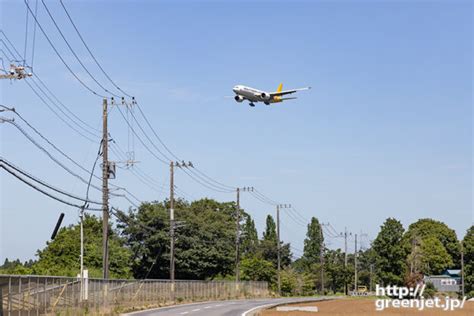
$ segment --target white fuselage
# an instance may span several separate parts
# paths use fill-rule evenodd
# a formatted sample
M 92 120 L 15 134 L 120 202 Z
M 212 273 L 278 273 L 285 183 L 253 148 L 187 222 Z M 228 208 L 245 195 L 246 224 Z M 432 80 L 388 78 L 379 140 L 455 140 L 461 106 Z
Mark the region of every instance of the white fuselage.
M 262 102 L 271 103 L 275 102 L 268 92 L 263 91 L 249 87 L 241 85 L 236 85 L 233 89 L 233 90 L 236 95 L 236 99 L 241 96 L 242 100 L 240 102 L 244 100 L 247 100 L 251 102 Z

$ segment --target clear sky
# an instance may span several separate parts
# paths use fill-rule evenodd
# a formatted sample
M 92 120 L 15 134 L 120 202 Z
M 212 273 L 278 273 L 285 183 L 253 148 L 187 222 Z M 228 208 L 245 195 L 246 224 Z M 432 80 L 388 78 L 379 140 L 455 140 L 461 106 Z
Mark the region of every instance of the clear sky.
M 146 1 L 78 1 L 64 0 L 65 4 L 97 58 L 117 83 L 136 97 L 163 140 L 179 156 L 191 161 L 213 178 L 231 186 L 254 186 L 275 201 L 292 204 L 306 219 L 315 216 L 342 231 L 345 226 L 352 232 L 368 234 L 365 244 L 376 235 L 386 217 L 398 218 L 406 227 L 415 220 L 428 217 L 445 222 L 462 237 L 473 221 L 472 204 L 472 3 L 468 1 Z M 65 212 L 65 225 L 78 221 L 77 210 L 50 200 L 3 172 L 1 176 L 1 203 L 0 262 L 6 257 L 27 260 L 49 239 L 59 213 Z M 23 81 L 1 82 L 0 99 L 2 103 L 13 106 L 43 133 L 78 161 L 91 168 L 98 146 L 80 137 L 54 116 Z M 53 92 L 79 117 L 94 126 L 100 127 L 101 99 L 92 95 L 73 78 L 57 57 L 41 33 L 37 30 L 33 68 Z M 0 124 L 2 156 L 35 175 L 68 191 L 84 196 L 85 186 L 56 165 L 30 143 L 11 124 Z M 142 200 L 163 200 L 167 195 L 168 167 L 155 159 L 135 140 L 135 153 L 140 169 L 164 185 L 165 191 L 157 192 L 143 185 L 128 170 L 120 169 L 114 184 L 125 186 Z M 236 83 L 271 91 L 281 82 L 286 89 L 312 85 L 312 90 L 299 93 L 298 99 L 269 107 L 259 103 L 255 109 L 227 97 Z M 23 55 L 25 39 L 25 6 L 22 1 L 0 1 L 1 27 Z M 85 50 L 57 1 L 47 1 L 48 6 L 73 47 L 100 82 L 110 87 Z M 65 59 L 88 85 L 100 90 L 80 67 L 55 29 L 40 2 L 38 9 L 39 20 Z M 282 212 L 282 239 L 295 247 L 294 254 L 300 256 L 306 229 Z M 223 201 L 234 199 L 234 195 L 213 192 L 195 183 L 178 170 L 175 183 L 192 197 L 208 196 Z M 266 214 L 275 214 L 275 209 L 243 193 L 241 204 L 256 220 L 261 235 Z M 110 134 L 122 148 L 127 149 L 127 126 L 115 109 L 110 114 Z M 30 16 L 27 60 L 31 65 L 33 24 Z M 120 207 L 128 207 L 128 202 L 115 198 L 110 203 Z M 342 247 L 342 239 L 331 239 L 329 247 Z M 92 191 L 90 196 L 100 200 L 100 192 Z M 84 174 L 59 156 L 66 165 Z M 119 160 L 112 152 L 111 160 Z

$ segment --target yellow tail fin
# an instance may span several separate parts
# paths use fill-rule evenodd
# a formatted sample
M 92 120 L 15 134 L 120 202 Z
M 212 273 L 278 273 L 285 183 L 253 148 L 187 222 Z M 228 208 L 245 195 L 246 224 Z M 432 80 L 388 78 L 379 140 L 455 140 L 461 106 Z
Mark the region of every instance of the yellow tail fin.
M 277 92 L 281 92 L 282 91 L 283 83 L 280 83 L 280 84 L 277 89 Z

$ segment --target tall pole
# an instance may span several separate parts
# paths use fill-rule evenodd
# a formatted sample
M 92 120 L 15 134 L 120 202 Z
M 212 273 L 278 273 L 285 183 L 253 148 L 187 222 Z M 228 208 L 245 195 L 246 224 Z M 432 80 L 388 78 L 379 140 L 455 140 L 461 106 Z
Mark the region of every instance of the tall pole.
M 240 188 L 237 188 L 236 193 L 237 194 L 236 199 L 236 242 L 236 257 L 235 268 L 236 282 L 240 282 Z
M 345 227 L 344 238 L 345 242 L 344 243 L 344 253 L 345 251 L 344 260 L 344 266 L 347 267 L 348 260 L 347 251 L 347 235 L 348 237 L 347 231 L 347 227 Z
M 175 227 L 174 212 L 174 164 L 171 160 L 170 165 L 170 270 L 171 292 L 172 298 L 174 301 L 174 297 L 175 265 L 175 255 L 174 248 L 175 240 L 174 231 Z
M 324 289 L 325 291 L 324 284 L 324 250 L 323 233 L 322 224 L 320 224 L 320 235 L 321 239 L 320 250 L 320 263 L 321 267 L 320 271 L 321 285 L 321 294 L 325 295 L 324 294 Z
M 281 266 L 281 254 L 280 235 L 280 205 L 277 205 L 277 273 L 278 291 L 278 295 L 281 295 L 281 278 L 280 274 Z
M 354 291 L 358 291 L 358 282 L 357 265 L 357 255 L 358 257 L 357 248 L 357 234 L 355 234 L 355 245 L 354 262 L 354 274 L 355 278 Z
M 370 274 L 369 289 L 370 294 L 372 291 L 372 286 L 373 282 L 372 284 L 373 278 L 373 264 L 370 264 Z
M 347 227 L 345 227 L 344 234 L 344 263 L 345 271 L 347 271 L 348 258 L 347 249 L 347 239 L 348 235 L 347 231 Z M 345 295 L 349 294 L 348 293 L 348 285 L 346 281 L 345 280 Z M 345 279 L 346 280 L 346 276 Z
M 84 240 L 83 223 L 84 211 L 84 207 L 82 207 L 80 211 L 80 269 L 81 285 L 80 289 L 81 289 L 80 297 L 80 301 L 84 301 L 84 264 L 83 266 L 84 258 Z
M 108 246 L 108 231 L 109 211 L 108 207 L 109 195 L 108 183 L 109 173 L 108 150 L 108 111 L 107 100 L 105 97 L 103 100 L 103 124 L 102 147 L 102 155 L 103 159 L 102 168 L 102 200 L 103 208 L 102 206 L 103 224 L 103 261 L 103 278 L 108 280 L 109 274 L 109 269 Z
M 466 296 L 465 295 L 465 285 L 464 268 L 464 252 L 463 243 L 461 240 L 461 287 L 462 297 Z

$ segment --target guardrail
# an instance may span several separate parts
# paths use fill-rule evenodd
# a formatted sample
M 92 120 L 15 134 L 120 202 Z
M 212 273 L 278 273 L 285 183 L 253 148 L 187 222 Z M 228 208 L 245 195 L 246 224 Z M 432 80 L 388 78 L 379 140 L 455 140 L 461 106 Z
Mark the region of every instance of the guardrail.
M 261 282 L 244 281 L 240 282 L 228 281 L 199 281 L 177 280 L 173 284 L 168 280 L 126 280 L 108 279 L 110 280 L 86 278 L 81 283 L 81 278 L 24 275 L 0 275 L 0 292 L 1 296 L 0 315 L 10 316 L 17 315 L 45 315 L 50 314 L 75 315 L 112 313 L 118 310 L 127 308 L 131 309 L 152 306 L 168 305 L 174 302 L 186 302 L 212 300 L 269 297 L 268 283 Z

